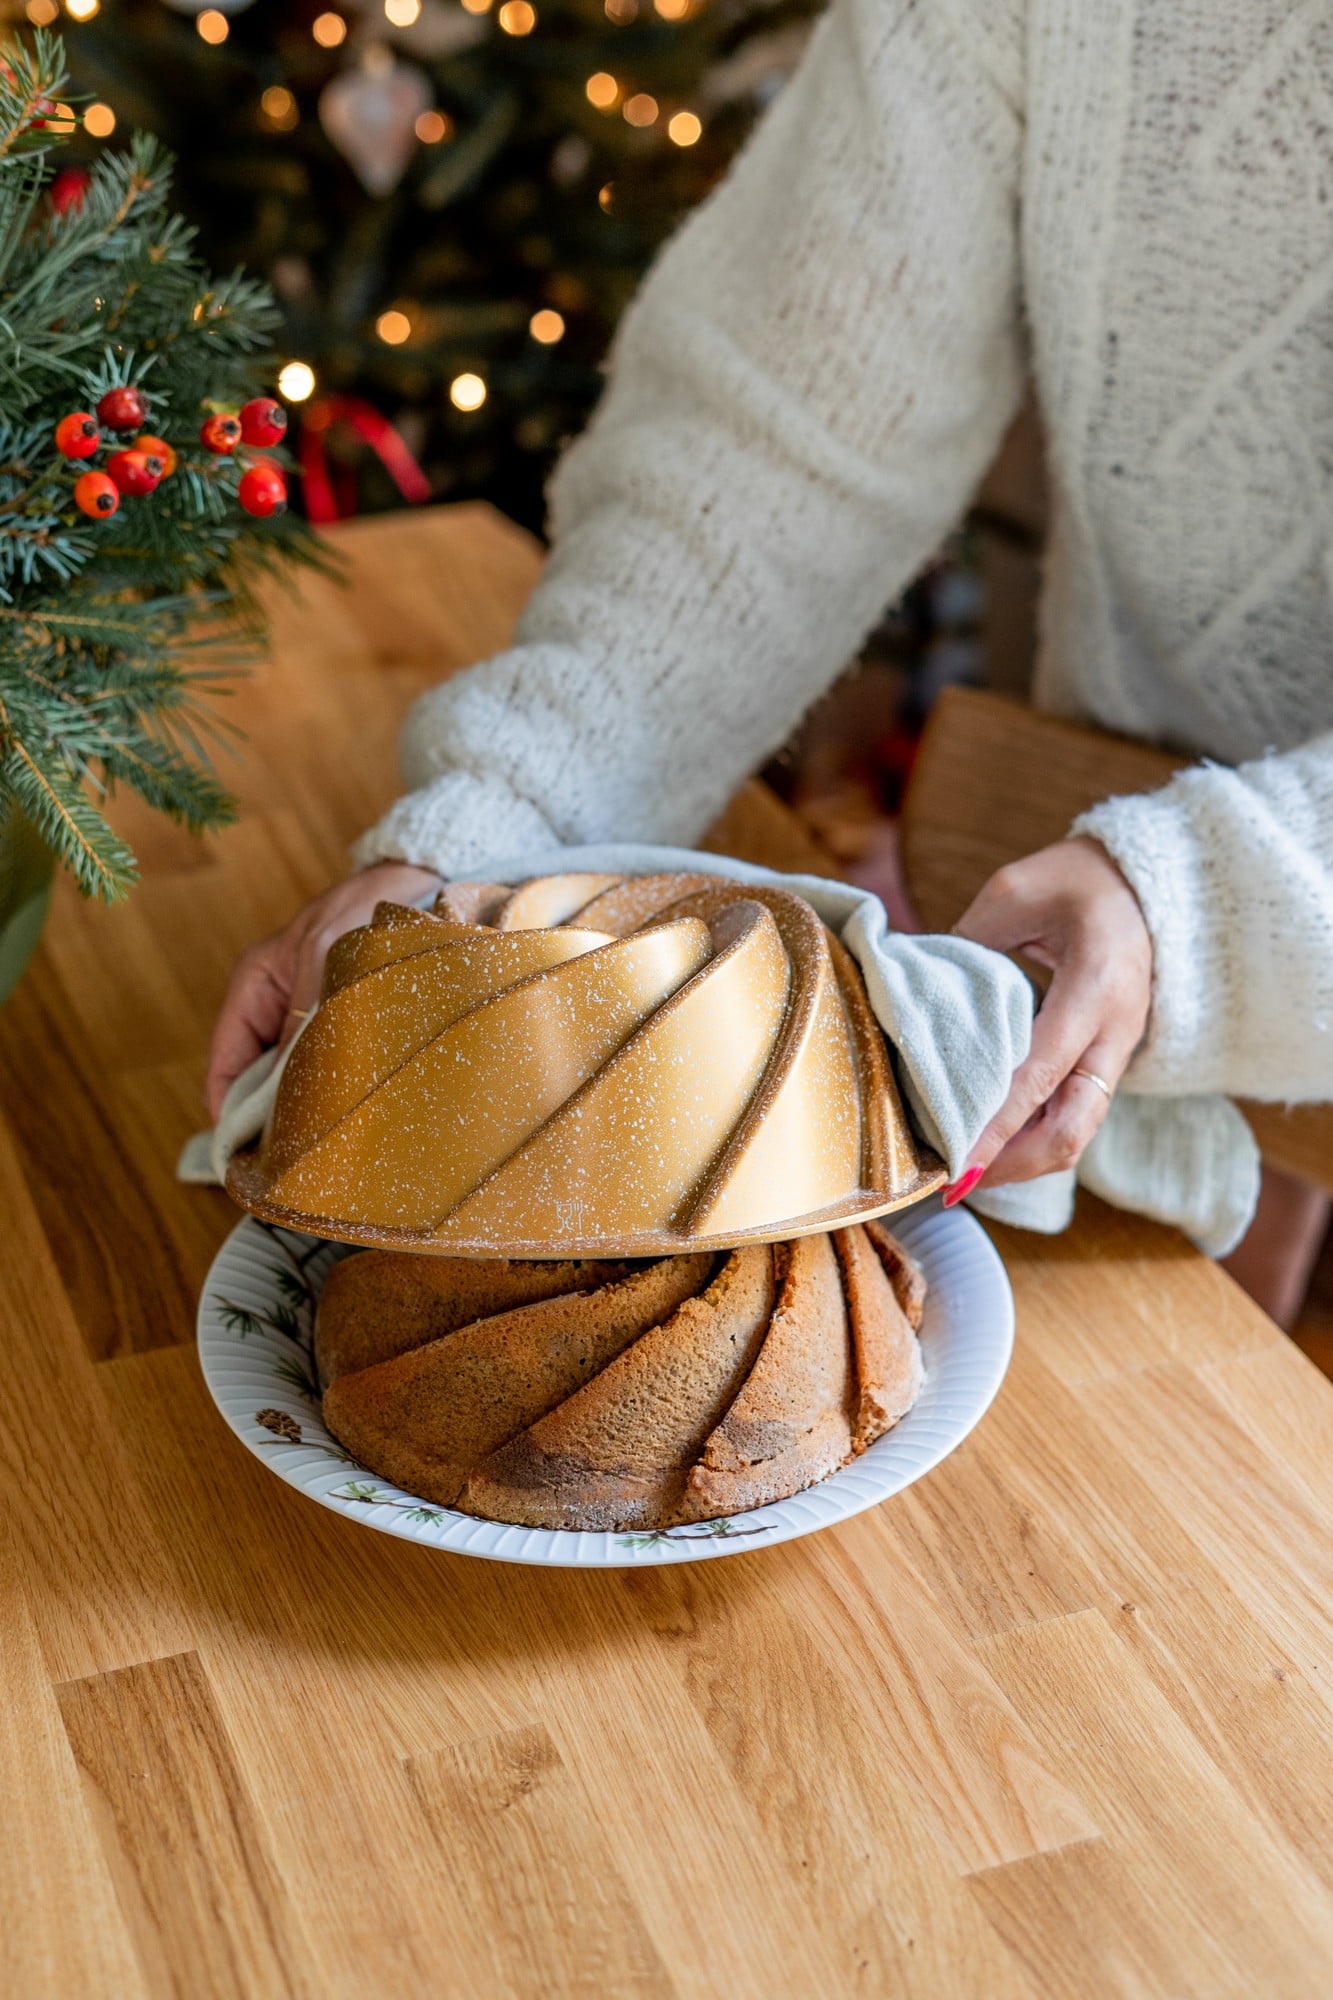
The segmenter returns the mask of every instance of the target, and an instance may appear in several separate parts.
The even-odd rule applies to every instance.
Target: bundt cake
[[[917,1336],[926,1289],[918,1267],[881,1223],[875,1222],[781,1242],[628,1263],[494,1261],[373,1251],[343,1260],[330,1272],[319,1307],[315,1348],[327,1428],[368,1469],[426,1500],[484,1518],[542,1528],[655,1530],[734,1514],[783,1498],[816,1483],[874,1442],[912,1406],[924,1376]]]
[[[940,1164],[918,1150],[903,1115],[883,1041],[853,960],[800,896],[699,873],[628,878],[589,874],[543,877],[515,888],[475,883],[448,887],[430,913],[385,904],[330,952],[321,1004],[292,1050],[261,1145],[234,1160],[227,1184],[240,1203],[268,1219],[349,1242],[487,1257],[637,1257],[722,1248],[851,1223],[914,1201],[944,1179]]]

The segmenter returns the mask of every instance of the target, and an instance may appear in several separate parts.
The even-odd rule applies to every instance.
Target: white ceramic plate
[[[562,1567],[614,1568],[702,1559],[771,1546],[848,1519],[903,1489],[939,1464],[977,1424],[1000,1388],[1013,1344],[1013,1300],[1001,1259],[976,1221],[961,1209],[944,1210],[934,1199],[893,1217],[894,1231],[923,1266],[930,1287],[921,1335],[927,1374],[918,1403],[894,1429],[850,1465],[796,1497],[730,1518],[651,1534],[537,1530],[476,1519],[422,1500],[382,1480],[349,1456],[323,1428],[312,1360],[312,1325],[318,1293],[331,1266],[350,1249],[245,1217],[213,1261],[199,1306],[198,1339],[204,1376],[218,1407],[235,1433],[274,1473],[321,1504],[362,1524],[427,1546],[489,1559]]]

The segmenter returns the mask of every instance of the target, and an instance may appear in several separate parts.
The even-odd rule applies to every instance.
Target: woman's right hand
[[[289,1041],[302,1020],[318,1002],[325,958],[332,943],[347,931],[368,922],[380,900],[411,904],[443,884],[435,872],[399,862],[382,862],[353,875],[308,903],[284,928],[247,951],[236,964],[213,1034],[205,1092],[210,1117],[216,1122],[229,1085],[266,1048]]]

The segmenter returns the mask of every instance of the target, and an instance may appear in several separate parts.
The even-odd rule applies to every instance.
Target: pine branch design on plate
[[[301,1446],[318,1450],[332,1462],[365,1473],[370,1470],[326,1435],[306,1437],[302,1424],[287,1412],[272,1407],[254,1412],[254,1421],[273,1434],[272,1443]]]
[[[685,1542],[752,1537],[769,1532],[774,1523],[764,1522],[746,1527],[738,1527],[730,1517],[723,1517],[714,1521],[617,1536],[617,1544],[628,1549],[645,1550]]]
[[[369,1505],[383,1505],[402,1511],[408,1520],[424,1525],[436,1525],[461,1517],[452,1511],[429,1507],[416,1502],[395,1499],[392,1495],[363,1482],[348,1482],[346,1486],[333,1492],[329,1497]]]

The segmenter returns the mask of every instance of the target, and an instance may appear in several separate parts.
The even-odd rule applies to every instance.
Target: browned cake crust
[[[852,1453],[852,1417],[856,1393],[847,1314],[836,1256],[828,1235],[816,1235],[778,1247],[779,1262],[785,1266],[770,1327],[752,1372],[691,1470],[674,1516],[677,1522],[699,1521],[753,1508],[802,1490],[847,1462]]]
[[[545,1300],[476,1322],[418,1349],[334,1380],[325,1393],[323,1407],[328,1428],[351,1452],[378,1473],[438,1504],[454,1505],[471,1467],[557,1406],[706,1285],[716,1258],[702,1255],[661,1260],[595,1292]]]
[[[401,1252],[371,1252],[343,1259],[328,1275],[318,1309],[315,1332],[316,1365],[322,1388],[341,1377],[413,1350],[477,1321],[544,1299],[596,1289],[629,1275],[631,1265],[587,1260],[525,1263],[461,1258],[428,1258]]]
[[[923,1378],[920,1349],[913,1330],[863,1226],[833,1232],[848,1308],[858,1389],[853,1431],[854,1451],[861,1452],[901,1418],[914,1402]]]
[[[457,1503],[462,1511],[536,1527],[589,1529],[654,1525],[671,1517],[688,1469],[745,1380],[763,1340],[773,1307],[773,1256],[767,1245],[730,1252],[709,1288],[631,1346],[576,1394],[471,1474]]]
[[[923,1317],[927,1286],[922,1266],[908,1252],[882,1219],[873,1219],[863,1225],[866,1235],[879,1256],[897,1298],[914,1332],[919,1332]]]
[[[770,1246],[668,1259],[645,1265],[474,1261],[371,1252],[334,1267],[316,1327],[328,1427],[369,1469],[434,1502],[488,1518],[545,1528],[657,1530],[746,1511],[810,1487],[866,1448],[912,1405],[924,1372],[909,1313],[919,1320],[925,1292],[920,1270],[887,1230],[871,1225]]]

